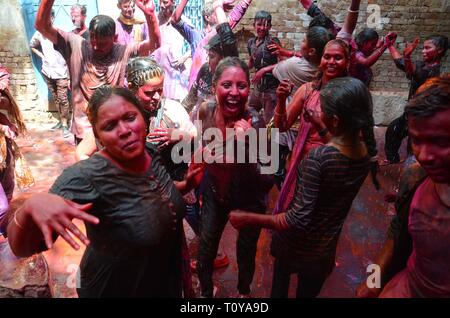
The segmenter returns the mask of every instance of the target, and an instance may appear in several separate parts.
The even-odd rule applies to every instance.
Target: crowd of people
[[[410,58],[420,39],[407,44],[402,54],[395,47],[397,34],[391,32],[382,38],[375,29],[366,28],[354,36],[361,0],[351,0],[343,25],[337,25],[310,0],[298,0],[312,18],[299,51],[286,50],[277,37],[271,36],[272,17],[268,11],[256,11],[253,22],[256,36],[248,40],[246,62],[240,58],[233,29],[251,4],[251,0],[206,2],[203,12],[205,30],[196,30],[182,13],[188,1],[161,0],[158,14],[152,0],[118,0],[119,19],[98,14],[85,26],[86,8],[79,5],[72,6],[71,14],[75,29],[69,33],[53,26],[52,0],[42,0],[37,14],[36,30],[29,47],[43,60],[42,73],[57,105],[60,120],[53,129],[62,129],[65,137],[74,134],[77,163],[64,170],[47,193],[36,193],[15,210],[8,209],[14,188],[12,140],[26,129],[16,104],[8,89],[9,73],[0,67],[0,137],[5,139],[7,154],[1,158],[0,229],[16,255],[25,257],[51,248],[59,235],[75,249],[81,248],[74,237],[87,246],[80,264],[79,297],[194,297],[191,276],[194,269],[199,279],[202,297],[210,298],[215,296],[213,270],[230,262],[219,246],[227,221],[238,230],[236,249],[238,272],[237,287],[239,297],[250,297],[256,262],[257,245],[262,227],[272,229],[271,253],[274,258],[271,298],[287,298],[292,273],[298,276],[296,297],[316,297],[335,266],[337,243],[349,210],[366,177],[370,175],[375,189],[382,187],[376,176],[380,162],[374,134],[373,104],[369,86],[374,77],[371,68],[387,49],[396,66],[405,72],[411,83],[409,98],[404,114],[390,125],[386,133],[386,160],[380,164],[400,163],[398,150],[404,137],[409,136],[409,150],[417,161],[404,171],[396,198],[397,213],[388,230],[388,236],[377,263],[381,266],[382,286],[373,289],[362,283],[355,294],[360,297],[450,297],[450,128],[450,76],[440,71],[448,47],[448,38],[440,34],[424,40],[423,60],[412,62]],[[252,140],[251,133],[268,127],[278,129],[276,144],[280,151],[273,151],[271,159],[280,162],[277,171],[264,173],[267,163],[259,145],[271,142],[258,132]],[[199,239],[197,261],[192,265],[183,227],[185,218]],[[279,189],[275,210],[268,214],[268,195],[275,183]],[[73,218],[85,221],[85,234],[73,222]],[[135,5],[144,13],[145,22],[135,17]],[[183,52],[182,38],[188,41],[190,50]],[[174,159],[174,153],[190,160],[180,162]],[[71,89],[70,107],[66,90]]]

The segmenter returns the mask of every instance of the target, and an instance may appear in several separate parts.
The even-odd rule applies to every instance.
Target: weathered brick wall
[[[420,37],[422,43],[425,38],[433,34],[442,34],[450,36],[450,1],[446,0],[362,0],[358,24],[355,33],[374,22],[373,17],[373,4],[377,4],[380,9],[380,20],[378,33],[384,35],[391,31],[398,33],[397,46],[401,52],[406,41],[411,41],[416,37]],[[247,58],[246,45],[246,40],[253,35],[253,18],[257,10],[266,10],[272,14],[272,34],[278,37],[285,46],[290,49],[299,49],[300,44],[310,20],[305,11],[298,0],[253,0],[252,4],[241,23],[235,29],[238,33],[241,57]],[[372,90],[399,90],[406,91],[409,85],[404,73],[396,69],[387,50],[378,62],[372,67],[374,74],[374,80],[371,87]],[[332,19],[342,25],[349,5],[350,1],[320,0],[317,5]],[[413,58],[421,58],[421,45],[416,50]],[[447,56],[444,61],[445,69],[449,70],[450,60]]]
[[[36,84],[36,80],[31,60],[30,51],[28,47],[28,42],[26,38],[24,25],[18,1],[14,0],[4,0],[2,3],[2,9],[0,12],[0,62],[9,69],[11,74],[10,89],[13,95],[16,99],[25,117],[29,116],[31,111],[43,111],[43,104],[38,96]]]

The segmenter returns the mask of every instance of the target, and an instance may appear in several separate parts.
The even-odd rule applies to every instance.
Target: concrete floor
[[[353,297],[355,289],[365,278],[367,266],[375,261],[377,255],[384,241],[387,227],[394,213],[393,205],[384,202],[384,195],[394,191],[402,165],[382,166],[379,173],[382,190],[376,193],[369,177],[365,182],[354,202],[343,229],[338,246],[336,268],[323,286],[320,297]],[[74,163],[74,148],[72,138],[63,139],[61,131],[54,132],[49,129],[54,123],[29,124],[30,137],[17,140],[33,172],[35,179],[35,187],[26,190],[16,189],[15,197],[23,192],[47,191],[62,169]],[[74,251],[63,239],[58,239],[53,249],[43,253],[50,269],[50,286],[53,297],[76,297],[76,270],[84,250]],[[217,297],[237,297],[237,266],[235,256],[236,231],[228,224],[222,239],[224,248],[231,261],[228,267],[215,271],[214,280],[218,288]],[[269,255],[270,233],[264,229],[259,240],[255,274],[252,287],[252,297],[266,297],[270,296],[273,258]],[[198,243],[191,230],[187,224],[186,229],[189,246],[194,256]],[[381,157],[383,156],[384,128],[377,128],[376,133]],[[274,205],[278,192],[274,188],[270,194],[270,209]],[[0,286],[8,283],[4,277],[12,274],[0,270]],[[291,284],[290,297],[295,295],[295,280],[294,275]],[[198,293],[198,280],[194,274],[194,284]],[[17,264],[23,263],[23,260],[16,260]],[[6,243],[0,243],[5,248]]]

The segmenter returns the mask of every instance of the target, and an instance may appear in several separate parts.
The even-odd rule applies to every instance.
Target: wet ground
[[[394,213],[393,205],[384,202],[384,195],[394,191],[401,169],[401,165],[382,166],[379,174],[382,190],[377,193],[368,177],[355,200],[345,223],[339,242],[335,269],[322,288],[320,297],[353,297],[355,289],[365,278],[367,266],[375,262],[376,257],[384,241],[388,224]],[[31,168],[35,178],[35,184],[30,190],[16,189],[15,197],[24,192],[46,191],[64,168],[74,163],[74,149],[73,138],[63,138],[61,131],[51,131],[50,127],[55,123],[33,123],[28,125],[30,134],[25,138],[20,138],[18,142]],[[69,247],[62,239],[58,239],[53,249],[43,253],[49,268],[49,283],[53,297],[76,297],[76,271],[84,249],[76,251]],[[231,261],[230,265],[214,272],[214,281],[218,288],[217,297],[237,297],[237,266],[235,256],[236,231],[228,224],[225,229],[222,240],[225,251]],[[273,258],[269,255],[270,232],[264,229],[259,240],[255,274],[252,287],[252,297],[270,297]],[[0,244],[0,262],[3,269],[7,257],[9,264],[15,261],[19,265],[24,263],[24,260],[15,260],[7,251],[7,243]],[[194,257],[198,243],[188,225],[185,226],[190,248]],[[381,156],[384,156],[384,128],[376,128],[376,134]],[[0,269],[0,286],[7,285],[12,273]],[[270,208],[273,207],[278,192],[274,188],[270,195]],[[296,280],[292,275],[290,295],[294,297]],[[194,284],[198,293],[198,282],[194,274]],[[36,272],[36,276],[43,274]],[[35,281],[41,277],[34,277]],[[32,259],[27,263],[36,261]]]

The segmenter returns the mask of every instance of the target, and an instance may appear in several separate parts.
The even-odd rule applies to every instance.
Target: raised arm
[[[306,95],[306,84],[302,85],[295,93],[292,100],[288,112],[286,109],[286,100],[290,93],[294,84],[287,80],[283,80],[277,89],[277,103],[274,114],[274,123],[276,128],[279,128],[280,132],[286,131],[290,128],[300,115],[303,109],[304,104]]]
[[[238,24],[245,14],[252,1],[253,0],[241,0],[239,3],[234,6],[232,11],[229,13],[228,17],[228,21],[232,29]],[[228,4],[233,2],[235,0],[223,0],[224,4]]]
[[[420,41],[419,38],[415,38],[413,42],[409,43],[406,43],[403,53],[406,75],[411,76],[414,74],[415,70],[414,64],[412,63],[411,56],[413,52],[417,47]]]
[[[392,32],[385,37],[385,38],[382,45],[373,52],[370,56],[366,57],[362,56],[362,54],[360,55],[361,54],[356,55],[356,59],[357,63],[363,65],[367,67],[370,67],[377,62],[386,49],[392,47],[395,42],[395,37],[391,36]]]
[[[351,35],[354,32],[359,14],[360,0],[352,0],[349,9],[348,7],[348,12],[344,22],[344,24],[340,32],[344,32]]]
[[[57,39],[58,31],[53,25],[51,21],[51,10],[55,0],[44,0],[40,3],[36,18],[35,26],[38,31],[45,37],[50,40],[53,44],[57,44]]]
[[[188,0],[180,0],[180,1],[171,17],[171,22],[174,23],[178,23],[180,20],[183,12],[187,4]]]
[[[155,6],[153,0],[136,0],[136,4],[143,12],[145,16],[148,28],[148,35],[147,39],[139,43],[139,47],[138,51],[140,56],[146,56],[161,46],[161,38],[158,20],[155,13]]]

